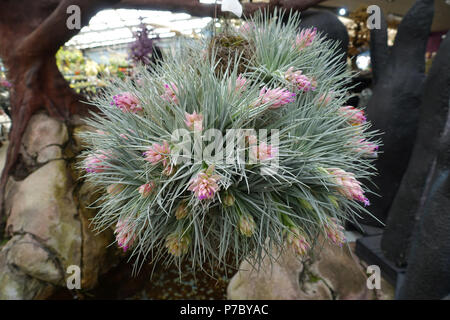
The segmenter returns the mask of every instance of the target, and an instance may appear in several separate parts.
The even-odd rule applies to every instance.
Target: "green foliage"
[[[164,57],[164,63],[154,66],[152,73],[141,67],[136,73],[139,81],[113,80],[93,102],[102,112],[102,116],[93,114],[86,123],[99,130],[82,135],[91,147],[83,156],[88,157],[106,151],[107,157],[101,162],[102,170],[87,173],[86,178],[97,188],[106,188],[116,184],[121,186],[117,192],[106,193],[92,206],[100,209],[93,222],[98,231],[116,227],[117,221],[127,221],[131,253],[137,270],[147,257],[151,261],[180,262],[185,255],[178,256],[167,253],[166,246],[175,249],[167,239],[176,234],[197,266],[226,264],[231,254],[237,264],[252,251],[257,265],[265,252],[272,256],[274,247],[284,251],[287,247],[287,235],[295,236],[295,229],[310,243],[314,243],[320,234],[325,234],[332,218],[341,223],[362,214],[370,214],[360,203],[343,195],[337,182],[326,168],[338,168],[353,173],[357,180],[368,183],[374,172],[373,159],[355,150],[353,143],[355,136],[372,141],[377,133],[369,131],[370,123],[352,126],[339,110],[348,98],[347,91],[352,76],[338,61],[337,44],[318,35],[311,45],[301,49],[295,48],[299,15],[292,14],[287,25],[282,25],[280,17],[283,13],[276,13],[274,18],[261,15],[253,20],[255,27],[242,34],[230,32],[231,37],[244,37],[255,50],[251,58],[237,58],[227,62],[228,68],[222,73],[217,72],[218,56],[208,51],[209,41],[181,42],[179,50]],[[214,127],[225,135],[227,129],[268,129],[268,142],[271,137],[271,129],[279,130],[278,162],[271,175],[260,174],[268,166],[264,162],[255,164],[243,163],[236,154],[232,164],[217,162],[211,159],[195,160],[191,163],[176,163],[173,154],[168,155],[170,162],[176,169],[172,175],[165,175],[163,165],[149,163],[142,154],[153,145],[168,141],[172,153],[178,148],[171,138],[176,129],[186,129],[185,112],[203,114],[203,132]],[[270,103],[257,104],[261,88],[292,87],[284,75],[292,67],[317,82],[317,89],[306,92],[298,91],[294,102],[273,110]],[[200,200],[188,188],[193,178],[213,165],[220,189],[212,200]],[[111,104],[113,96],[126,91],[135,96],[143,109],[140,113],[124,112]],[[173,83],[178,88],[176,104],[164,99],[165,85]],[[242,76],[248,79],[246,88],[240,92],[237,88],[238,68],[243,65],[246,71]],[[139,186],[151,182],[155,183],[155,190],[146,198],[138,192]],[[187,208],[188,214],[178,220],[176,213],[181,204]],[[190,150],[194,155],[196,148],[205,147],[209,142],[194,143]],[[246,219],[247,232],[242,231],[242,219]],[[323,97],[333,96],[329,103],[323,103]],[[246,144],[245,155],[249,155],[250,147]],[[85,160],[80,166],[85,168],[89,165]],[[191,139],[198,133],[190,132]]]
[[[97,94],[98,89],[106,85],[105,79],[113,76],[124,80],[129,71],[129,64],[124,58],[117,55],[116,56],[112,55],[107,63],[98,63],[84,56],[81,50],[72,48],[65,48],[61,47],[56,54],[56,61],[58,68],[70,86],[77,92],[89,96]]]

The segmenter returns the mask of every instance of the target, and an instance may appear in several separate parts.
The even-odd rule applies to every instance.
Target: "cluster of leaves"
[[[82,134],[90,147],[83,156],[88,160],[95,158],[98,170],[87,170],[86,177],[94,188],[108,190],[92,206],[100,210],[93,221],[97,231],[115,227],[119,243],[125,239],[138,269],[146,257],[152,261],[179,262],[189,254],[197,267],[226,264],[230,254],[239,262],[252,252],[257,265],[265,253],[272,255],[274,246],[280,252],[293,246],[315,242],[321,234],[329,235],[329,229],[363,214],[370,214],[359,202],[345,195],[328,168],[337,168],[352,173],[358,181],[367,183],[374,172],[373,159],[355,149],[355,136],[372,142],[377,133],[369,131],[369,122],[354,127],[340,110],[347,98],[348,85],[352,76],[339,61],[336,44],[318,34],[307,46],[297,47],[299,15],[291,13],[288,24],[282,24],[279,11],[272,16],[261,14],[248,21],[248,27],[229,36],[244,38],[254,50],[254,55],[246,59],[235,55],[224,72],[217,72],[218,57],[208,49],[209,41],[191,41],[180,44],[179,49],[166,55],[163,62],[150,71],[140,68],[136,73],[138,81],[113,81],[93,102],[102,112],[102,116],[93,114],[87,123],[98,130]],[[268,165],[263,162],[250,165],[243,162],[237,151],[232,162],[225,163],[208,158],[178,163],[172,153],[179,147],[172,141],[174,131],[186,129],[186,113],[202,115],[202,131],[189,130],[193,142],[195,135],[203,135],[209,129],[217,129],[225,136],[228,129],[266,129],[269,142],[272,128],[279,131],[278,161],[270,174],[261,174]],[[265,89],[286,88],[297,93],[292,102],[273,109],[272,101],[261,103],[261,91]],[[199,199],[190,187],[201,173],[214,178],[218,187],[211,199]],[[291,70],[299,70],[315,83],[315,90],[303,91],[295,89],[285,76]],[[125,112],[112,103],[114,97],[125,92],[136,98],[139,103],[140,112]],[[162,155],[168,163],[148,161],[143,154],[155,145],[161,146],[167,141],[171,152]],[[198,149],[203,150],[210,142],[203,141],[192,145],[192,155]],[[139,188],[146,184],[151,185],[150,191],[145,197]],[[238,85],[241,78],[247,79],[244,89]],[[173,99],[167,99],[167,89],[172,89]],[[92,163],[83,160],[81,167],[85,169]],[[247,157],[251,148],[246,143],[244,150]],[[246,71],[239,75],[238,70],[243,64]]]

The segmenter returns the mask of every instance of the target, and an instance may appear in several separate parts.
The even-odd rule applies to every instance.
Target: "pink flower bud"
[[[163,95],[161,97],[165,100],[172,103],[177,104],[179,104],[179,101],[177,95],[179,92],[178,88],[172,81],[170,84],[166,84],[164,85],[165,91]]]
[[[190,243],[190,239],[188,235],[183,235],[180,233],[176,232],[171,234],[166,238],[166,249],[167,247],[169,253],[176,257],[178,257],[187,253],[189,248]]]
[[[359,181],[356,180],[353,173],[347,172],[341,169],[337,168],[332,168],[330,169],[326,169],[333,177],[335,182],[338,187],[338,191],[344,196],[349,199],[358,201],[362,202],[366,206],[370,204],[368,199],[364,196],[364,192]]]
[[[148,150],[149,151],[144,152],[145,160],[155,165],[161,162],[165,168],[166,164],[167,165],[170,153],[170,149],[167,141],[163,141],[163,145],[158,144],[154,143]]]
[[[279,88],[271,89],[264,88],[261,89],[259,96],[259,100],[257,101],[255,106],[259,106],[263,104],[269,104],[269,108],[274,109],[278,108],[284,105],[295,101],[296,94],[291,92],[286,89]]]
[[[134,95],[129,92],[125,92],[114,96],[111,105],[114,105],[121,109],[123,112],[127,112],[136,113],[143,110],[142,106],[139,105],[139,101]]]
[[[122,248],[124,252],[131,246],[132,246],[136,238],[135,233],[134,235],[133,229],[130,223],[130,219],[119,219],[119,220],[116,225],[115,231],[116,239],[118,246]]]
[[[196,177],[191,180],[188,190],[192,191],[200,200],[209,199],[214,199],[215,193],[219,190],[219,186],[217,183],[221,178],[217,175],[213,175],[209,167],[207,171],[198,173]]]
[[[303,29],[300,33],[296,38],[296,44],[297,48],[302,49],[307,47],[311,45],[315,39],[317,34],[317,28],[313,28]]]
[[[296,227],[292,227],[291,226],[290,231],[287,235],[287,244],[288,246],[296,255],[301,257],[306,255],[309,250],[310,250],[310,246],[305,237],[301,234],[300,230]]]
[[[154,190],[156,186],[154,182],[152,181],[150,182],[142,185],[138,188],[138,192],[140,193],[142,197],[146,197],[150,195]]]
[[[197,132],[203,131],[202,130],[202,126],[203,116],[202,114],[198,114],[194,111],[192,114],[186,113],[185,114],[185,123],[187,127]]]
[[[335,244],[339,246],[341,246],[346,243],[346,239],[344,233],[344,227],[340,224],[336,218],[327,218],[328,222],[324,227],[325,232],[330,241]]]
[[[364,114],[364,111],[356,108],[352,106],[344,106],[339,109],[339,111],[344,117],[348,118],[349,123],[356,126],[356,125],[360,125],[365,123],[366,122],[366,118]]]

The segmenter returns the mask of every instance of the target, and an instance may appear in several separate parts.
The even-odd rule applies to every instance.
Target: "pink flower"
[[[165,89],[165,91],[163,95],[161,95],[162,98],[167,101],[176,104],[180,103],[179,102],[177,95],[179,92],[178,88],[172,81],[170,84],[166,84],[164,85]]]
[[[235,90],[237,93],[241,92],[245,90],[247,86],[247,78],[243,77],[242,74],[239,74],[238,78],[236,79],[236,83]]]
[[[129,92],[125,92],[114,96],[111,105],[114,105],[121,109],[123,112],[127,112],[136,113],[143,110],[142,106],[139,105],[139,100],[133,95]]]
[[[339,246],[342,246],[346,241],[346,239],[343,230],[344,232],[344,227],[340,224],[336,218],[328,218],[328,222],[324,227],[325,232],[327,236],[331,242]]]
[[[364,192],[359,181],[356,180],[353,173],[347,172],[341,169],[337,168],[332,168],[330,169],[326,169],[330,174],[334,176],[334,182],[337,184],[339,193],[340,193],[347,198],[352,200],[356,200],[362,202],[365,206],[370,205],[369,200],[364,196]]]
[[[310,247],[310,246],[305,237],[301,234],[300,230],[296,227],[291,227],[286,239],[288,247],[298,256],[303,256],[309,251]]]
[[[202,126],[203,116],[202,114],[198,114],[194,111],[192,114],[186,113],[185,114],[185,123],[188,128],[192,129],[197,132],[202,131]]]
[[[206,199],[210,199],[214,198],[215,194],[219,189],[218,183],[216,182],[220,180],[220,176],[216,175],[211,175],[214,170],[214,166],[210,166],[206,171],[207,172],[202,172],[198,173],[196,177],[190,181],[190,185],[188,189],[189,190],[195,193],[195,195],[201,200]]]
[[[136,235],[134,235],[129,219],[119,219],[116,225],[115,231],[116,239],[117,242],[119,247],[123,248],[124,252],[133,244],[136,238]]]
[[[290,67],[285,74],[285,79],[292,83],[293,84],[295,88],[304,92],[313,91],[316,89],[317,85],[316,81],[310,79],[305,75],[302,74],[302,71],[298,70],[299,71],[293,71],[293,67]]]
[[[158,144],[154,143],[150,149],[142,154],[146,157],[145,160],[146,160],[154,165],[160,163],[158,162],[162,162],[163,166],[166,167],[170,152],[170,149],[167,141],[163,141],[163,145]]]
[[[366,118],[364,114],[364,111],[356,108],[352,106],[344,106],[339,109],[339,111],[343,116],[347,117],[349,122],[354,126],[363,124],[366,122]]]
[[[84,165],[87,172],[92,173],[99,173],[105,171],[103,170],[109,167],[105,163],[105,162],[109,157],[108,158],[108,153],[104,151],[99,151],[98,153],[92,154],[87,157],[84,161]]]
[[[259,96],[260,98],[256,105],[257,106],[264,104],[270,104],[269,108],[272,109],[278,108],[284,105],[295,101],[295,94],[285,89],[278,88],[274,89],[268,89],[264,87],[261,90]]]
[[[274,147],[270,145],[268,145],[264,142],[260,142],[259,146],[252,146],[250,150],[253,159],[257,159],[261,161],[263,161],[271,159],[275,157],[278,152],[277,148]]]
[[[11,88],[12,86],[12,84],[8,81],[4,79],[1,79],[0,82],[0,86],[2,86],[6,88]]]
[[[363,154],[370,157],[377,157],[378,153],[379,146],[371,142],[364,139],[360,139],[356,141],[355,146],[355,151]]]
[[[317,34],[317,28],[313,28],[303,29],[299,35],[297,35],[296,40],[296,46],[300,49],[302,49],[311,45],[315,38]]]
[[[156,186],[154,182],[153,181],[146,184],[141,185],[138,189],[138,191],[141,195],[142,197],[146,197],[150,195],[154,190]]]

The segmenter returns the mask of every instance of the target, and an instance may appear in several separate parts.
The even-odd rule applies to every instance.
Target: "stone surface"
[[[83,141],[80,136],[80,133],[82,133],[86,131],[94,131],[96,130],[92,127],[87,125],[79,125],[75,127],[74,126],[72,137],[73,141],[72,145],[72,149],[75,153],[79,153],[81,151],[85,148],[86,148],[86,144]]]
[[[61,147],[54,145],[50,145],[41,150],[38,154],[36,161],[40,164],[46,163],[52,160],[61,159],[63,158],[62,150]]]
[[[24,232],[32,234],[39,238],[47,246],[54,249],[61,259],[64,265],[80,265],[81,255],[80,251],[81,241],[81,229],[80,222],[77,218],[77,208],[72,195],[72,183],[68,171],[66,162],[62,160],[54,160],[43,166],[28,176],[25,180],[11,183],[8,187],[5,204],[7,215],[7,232],[11,235]]]
[[[440,49],[435,58],[426,80],[424,92],[420,109],[420,120],[416,143],[408,166],[399,189],[390,209],[386,228],[382,241],[382,246],[385,256],[400,266],[406,265],[415,223],[420,219],[420,214],[423,210],[423,206],[426,199],[426,195],[429,191],[431,173],[435,171],[438,147],[447,128],[446,123],[450,112],[449,108],[450,92],[450,33],[447,33],[447,37],[442,43]]]
[[[385,134],[381,137],[384,143],[375,165],[380,173],[372,181],[379,187],[375,191],[380,197],[374,195],[369,197],[372,204],[370,208],[371,213],[385,223],[388,211],[400,185],[402,177],[408,165],[416,137],[419,113],[419,107],[423,90],[426,46],[433,17],[434,5],[434,0],[417,0],[413,6],[402,19],[393,47],[387,48],[386,24],[384,20],[380,30],[375,29],[371,31],[371,53],[375,83],[373,89],[373,95],[367,107],[367,116],[374,128]],[[366,218],[360,222],[380,226],[375,219]]]
[[[0,249],[0,300],[9,300],[32,299],[43,299],[49,296],[52,292],[53,287],[37,279],[31,277],[24,273],[17,267],[14,264],[8,263],[8,254],[11,248],[18,239],[14,239]]]
[[[11,239],[7,257],[7,262],[8,264],[17,268],[24,273],[36,279],[51,283],[56,285],[62,283],[64,278],[64,272],[58,264],[57,258],[52,254],[48,248],[44,248],[38,241],[29,234],[24,234],[26,235],[15,236]]]
[[[63,123],[56,120],[43,113],[39,113],[31,117],[30,122],[24,134],[22,141],[22,148],[21,153],[25,162],[28,165],[34,165],[34,161],[40,156],[40,163],[45,162],[55,157],[55,148],[48,150],[43,150],[50,146],[55,146],[61,148],[69,140],[67,126]],[[40,155],[41,151],[44,154]]]
[[[113,230],[106,230],[99,234],[92,230],[91,220],[95,215],[96,211],[87,207],[98,197],[99,193],[92,189],[87,182],[84,182],[77,193],[79,204],[79,212],[81,221],[82,239],[82,245],[83,249],[82,254],[82,274],[83,274],[81,286],[85,289],[89,289],[93,288],[97,285],[99,276],[107,270],[114,266],[118,261],[120,256],[116,246],[109,246],[114,240]]]
[[[316,248],[314,254],[317,258],[312,261],[300,261],[289,253],[284,253],[278,261],[271,264],[267,257],[259,270],[252,269],[248,261],[242,263],[238,272],[231,280],[227,292],[228,299],[259,299],[316,300],[345,299],[368,299],[372,297],[369,293],[366,286],[366,276],[357,258],[353,257],[348,247],[340,248],[329,244],[325,242],[323,247]]]
[[[366,284],[367,278],[365,272],[361,267],[359,260],[353,253],[347,245],[340,248],[325,242],[323,248],[317,252],[318,258],[310,267],[311,271],[325,281],[332,290],[334,294],[334,298],[342,300],[368,299],[369,295]]]
[[[80,266],[82,275],[81,280],[82,289],[89,290],[97,284],[99,275],[106,272],[117,263],[120,252],[115,246],[108,246],[114,241],[113,232],[109,230],[98,235],[91,230],[90,219],[95,215],[95,211],[86,207],[98,196],[79,179],[78,171],[74,169],[77,154],[85,147],[75,134],[69,141],[69,132],[66,125],[42,113],[33,116],[23,138],[21,153],[29,172],[21,180],[9,179],[5,193],[6,231],[10,238],[0,252],[0,299],[38,299],[48,297],[58,287],[65,286],[65,270],[70,265]],[[76,126],[73,133],[94,129],[86,126]]]

